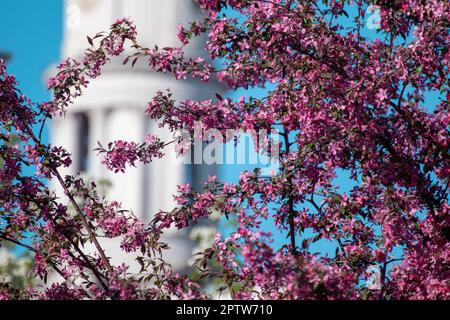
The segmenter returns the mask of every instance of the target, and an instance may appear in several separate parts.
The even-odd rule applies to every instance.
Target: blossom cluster
[[[95,149],[100,153],[105,153],[104,159],[102,162],[106,168],[116,173],[119,172],[125,172],[126,165],[135,166],[137,161],[147,164],[151,162],[153,158],[160,158],[164,155],[161,150],[164,148],[164,143],[158,138],[153,135],[148,135],[146,138],[144,143],[138,144],[134,142],[128,142],[120,140],[112,142],[108,144],[108,149],[104,149],[100,143],[99,148]]]

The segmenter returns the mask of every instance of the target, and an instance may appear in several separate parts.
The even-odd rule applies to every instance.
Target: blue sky
[[[49,99],[49,94],[45,88],[44,77],[44,71],[59,60],[59,56],[60,44],[62,36],[62,1],[54,0],[50,1],[22,0],[17,0],[13,1],[2,1],[0,15],[0,51],[5,51],[13,55],[8,64],[8,72],[15,75],[20,83],[19,87],[32,101],[39,102],[45,101]]]

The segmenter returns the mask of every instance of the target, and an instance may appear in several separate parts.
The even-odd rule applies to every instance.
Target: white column
[[[177,185],[186,182],[186,175],[183,164],[180,158],[177,159],[173,143],[164,149],[164,157],[160,159],[155,159],[148,167],[148,174],[147,178],[151,182],[147,194],[149,200],[148,207],[152,213],[154,213],[160,210],[170,210],[174,208],[173,194],[174,196],[177,192]],[[173,140],[173,134],[169,132],[166,128],[159,128],[156,123],[152,121],[150,124],[150,132],[158,137],[166,143]]]
[[[160,159],[155,159],[146,169],[146,185],[148,186],[144,195],[144,200],[149,213],[148,220],[152,219],[154,214],[160,211],[169,211],[176,207],[173,196],[177,194],[177,185],[188,182],[188,177],[187,173],[189,167],[183,164],[182,159],[177,157],[172,143],[164,149],[164,157]],[[173,227],[164,231],[164,235],[162,240],[170,245],[171,249],[163,253],[165,258],[178,271],[188,268],[188,262],[192,255],[193,243],[188,238],[188,229],[179,230]],[[165,142],[169,142],[173,140],[173,135],[167,128],[159,128],[156,122],[149,120],[149,128],[151,133],[157,136]]]
[[[135,167],[128,167],[125,173],[109,173],[107,179],[111,182],[112,186],[108,194],[108,199],[120,201],[124,209],[131,209],[136,216],[143,217],[143,212],[142,201],[144,180],[143,165],[137,162]],[[142,108],[126,107],[122,107],[111,110],[107,116],[106,133],[105,144],[117,140],[142,142],[144,138],[144,132],[145,128],[144,123],[145,117]]]
[[[72,165],[67,168],[60,167],[59,171],[62,176],[76,174],[77,169],[79,166],[77,154],[78,154],[79,139],[79,127],[76,115],[69,112],[62,118],[56,118],[51,121],[51,146],[62,147],[68,151],[71,155]],[[55,180],[51,182],[51,187],[54,188],[59,196],[63,195],[62,189],[58,182]]]

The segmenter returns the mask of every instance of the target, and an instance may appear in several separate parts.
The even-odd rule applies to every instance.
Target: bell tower
[[[148,222],[154,213],[160,210],[170,210],[173,206],[173,194],[176,194],[176,186],[180,183],[199,180],[197,176],[206,174],[204,168],[182,164],[172,148],[166,150],[166,155],[148,165],[139,165],[135,168],[128,168],[126,173],[108,173],[101,164],[101,160],[94,151],[98,141],[104,145],[118,139],[130,141],[142,142],[147,134],[152,133],[157,135],[166,141],[170,141],[172,137],[170,133],[158,127],[156,123],[146,118],[144,111],[148,102],[158,90],[171,89],[176,99],[192,98],[197,99],[208,99],[216,89],[208,89],[194,81],[176,81],[170,76],[151,71],[144,60],[136,64],[134,68],[122,65],[122,59],[116,59],[105,66],[100,77],[92,81],[83,95],[76,100],[75,104],[69,106],[66,116],[52,121],[51,137],[53,145],[63,146],[72,154],[73,164],[64,174],[75,174],[79,172],[85,176],[107,181],[111,184],[106,195],[108,199],[122,202],[122,207],[133,211],[135,215]],[[88,46],[86,36],[108,30],[110,25],[118,18],[127,17],[134,21],[137,27],[139,44],[152,48],[156,43],[159,47],[180,45],[176,36],[176,29],[179,24],[200,18],[200,13],[193,0],[65,0],[64,13],[64,34],[61,52],[62,57],[79,57]],[[193,247],[186,231],[170,230],[165,239],[171,246],[167,258],[177,271],[186,268]],[[123,261],[118,243],[108,239],[103,244],[113,263],[130,262],[128,258]],[[192,54],[203,46],[199,43],[190,48]]]

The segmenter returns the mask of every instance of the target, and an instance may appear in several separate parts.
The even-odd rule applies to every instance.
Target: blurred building
[[[106,171],[94,150],[98,141],[105,145],[109,142],[120,139],[130,141],[142,142],[148,133],[156,134],[168,142],[172,138],[170,133],[157,127],[156,123],[148,119],[144,113],[146,105],[157,91],[171,88],[176,99],[186,98],[201,99],[210,98],[216,89],[208,90],[194,81],[176,81],[170,76],[154,72],[149,69],[144,58],[132,68],[122,65],[122,59],[115,60],[108,64],[99,78],[91,82],[85,93],[69,108],[65,118],[52,120],[51,144],[63,146],[73,154],[73,165],[63,174],[75,174],[79,172],[85,176],[108,181],[111,185],[107,194],[109,199],[121,201],[124,209],[130,209],[139,217],[148,222],[157,210],[170,210],[173,206],[172,195],[176,193],[176,185],[187,181],[198,185],[208,170],[201,166],[182,165],[181,159],[177,159],[173,149],[168,149],[165,157],[148,165],[139,165],[135,168],[129,168],[126,173],[111,173]],[[89,45],[85,36],[108,30],[110,25],[118,18],[130,17],[137,26],[139,44],[152,48],[156,44],[160,47],[180,45],[176,36],[177,25],[200,18],[200,13],[193,0],[65,0],[64,33],[61,57],[79,57]],[[177,271],[184,269],[192,253],[192,244],[188,239],[186,231],[170,230],[166,239],[172,249],[167,257]],[[123,258],[117,241],[108,240],[103,243],[114,264],[124,261],[130,263],[133,257]],[[192,54],[196,54],[202,46],[200,42],[190,48]]]

